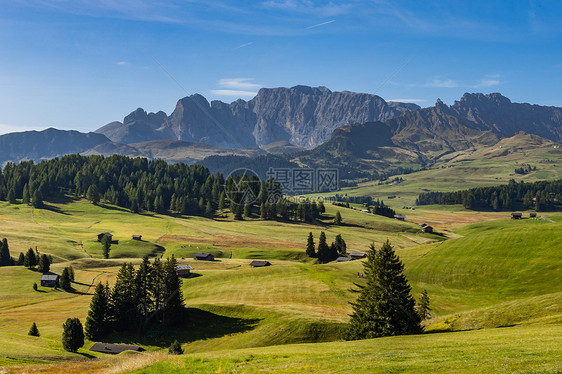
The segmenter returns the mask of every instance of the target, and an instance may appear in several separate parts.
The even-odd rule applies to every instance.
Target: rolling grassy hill
[[[340,367],[350,372],[375,370],[368,362],[376,358],[377,368],[413,371],[433,364],[437,369],[459,371],[466,360],[476,361],[484,371],[500,371],[501,363],[514,370],[544,370],[556,366],[553,350],[560,348],[560,325],[562,321],[561,256],[562,214],[548,214],[554,223],[539,219],[509,220],[504,213],[478,213],[431,207],[415,210],[416,219],[425,221],[440,214],[462,223],[484,221],[464,226],[450,225],[447,237],[419,233],[415,225],[340,207],[345,226],[328,224],[337,208],[327,204],[327,218],[317,225],[251,220],[240,222],[227,217],[215,219],[132,214],[120,208],[96,206],[80,200],[50,204],[48,210],[36,210],[26,206],[0,203],[0,237],[8,237],[13,255],[31,246],[54,256],[53,272],[59,273],[71,263],[76,273],[75,293],[67,293],[41,287],[35,292],[31,286],[41,275],[21,267],[0,267],[0,364],[16,369],[23,364],[38,364],[37,370],[71,372],[86,365],[104,371],[110,365],[122,371],[155,364],[145,372],[171,371],[178,367],[201,372],[220,370],[250,372],[272,369],[283,372],[330,370]],[[85,319],[94,285],[98,282],[112,282],[122,261],[138,262],[143,254],[167,256],[172,253],[194,267],[195,276],[182,282],[189,318],[171,333],[155,329],[144,335],[111,335],[107,341],[140,344],[152,352],[166,347],[175,339],[181,341],[188,356],[178,359],[155,353],[131,357],[106,358],[96,363],[83,363],[90,341],[76,356],[63,351],[60,343],[61,325],[68,316]],[[514,325],[518,327],[467,332],[378,339],[370,342],[326,343],[305,346],[286,344],[337,341],[351,310],[349,302],[356,296],[349,289],[365,280],[356,276],[362,269],[360,261],[314,265],[302,258],[306,236],[310,230],[316,235],[325,230],[330,241],[340,232],[346,240],[350,251],[365,250],[371,241],[378,243],[390,238],[403,261],[415,294],[426,288],[432,300],[433,318],[427,321],[427,331],[455,331]],[[111,260],[101,260],[101,245],[95,241],[95,234],[109,230],[120,243],[112,245]],[[198,262],[188,259],[197,250],[208,250],[224,256],[215,262]],[[249,258],[267,258],[274,266],[258,269],[249,268]],[[38,324],[42,337],[34,338],[26,335],[32,321]],[[131,234],[143,234],[143,242],[129,240]],[[545,339],[531,347],[537,333]],[[55,366],[43,366],[44,362],[60,362]],[[483,356],[494,346],[492,356]]]
[[[414,204],[417,197],[421,192],[436,191],[455,191],[474,187],[491,186],[508,183],[511,178],[517,181],[533,182],[540,180],[552,180],[562,178],[562,148],[554,148],[554,142],[529,134],[518,134],[512,137],[503,139],[493,146],[442,155],[433,166],[428,169],[409,174],[394,176],[388,181],[380,183],[375,181],[361,183],[356,187],[343,189],[339,194],[346,193],[351,196],[362,196],[366,195],[384,200],[385,204],[395,207]],[[537,170],[524,175],[514,173],[515,169],[528,164],[535,166]],[[395,178],[401,178],[405,181],[398,183],[391,182]],[[397,196],[392,201],[388,196]],[[331,194],[320,194],[325,197]]]

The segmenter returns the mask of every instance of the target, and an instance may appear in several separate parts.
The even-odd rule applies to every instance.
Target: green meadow
[[[16,373],[32,364],[35,372],[68,372],[95,371],[184,372],[328,372],[439,371],[482,371],[541,372],[562,370],[555,356],[562,348],[562,214],[546,214],[553,222],[540,219],[509,220],[504,213],[476,213],[457,207],[426,207],[410,212],[405,222],[329,205],[323,219],[316,224],[257,220],[235,221],[226,213],[213,219],[187,216],[133,214],[115,206],[99,206],[69,198],[67,202],[48,203],[47,209],[38,210],[22,204],[0,203],[0,237],[8,237],[12,257],[31,247],[54,257],[53,272],[60,273],[65,266],[72,265],[77,276],[71,293],[40,287],[35,292],[31,286],[40,279],[40,273],[21,267],[0,267],[0,365]],[[167,257],[172,254],[194,268],[192,277],[184,280],[182,289],[187,309],[186,320],[171,332],[154,328],[143,335],[111,334],[106,341],[142,345],[148,352],[92,360],[89,342],[75,355],[64,351],[60,342],[63,321],[72,316],[85,321],[93,288],[99,282],[113,282],[121,262],[139,263],[143,255]],[[306,237],[312,231],[317,241],[320,231],[325,231],[329,241],[340,233],[348,243],[348,251],[365,251],[373,241],[377,247],[388,238],[403,261],[415,296],[427,288],[431,299],[432,318],[425,322],[426,335],[393,337],[360,342],[342,342],[340,338],[356,295],[349,290],[365,281],[357,275],[363,271],[360,261],[316,265],[304,256]],[[96,234],[107,231],[115,235],[109,259],[103,260]],[[179,357],[166,355],[168,345],[177,338],[187,355]],[[191,258],[196,251],[211,252],[218,256],[215,262],[196,261]],[[439,234],[422,234],[415,222],[435,223]],[[251,268],[248,263],[256,257],[270,260],[272,267]],[[26,336],[33,321],[37,323],[41,338]],[[331,223],[338,209],[345,223],[338,227]],[[142,235],[142,241],[130,240],[133,233]]]

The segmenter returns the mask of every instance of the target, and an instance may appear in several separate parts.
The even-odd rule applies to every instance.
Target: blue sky
[[[404,100],[430,107],[438,97],[450,105],[465,92],[501,92],[513,101],[562,106],[562,4],[557,1],[361,1],[266,0],[262,1],[178,0],[171,1],[125,0],[118,1],[100,0],[0,0],[0,133],[50,127],[91,131],[113,120],[119,120],[138,107],[151,111],[163,110],[170,114],[178,99],[188,94],[199,93],[211,100],[233,101],[240,97],[248,101],[262,87],[289,87],[300,84],[327,87],[334,91],[344,90],[375,93],[387,100]]]

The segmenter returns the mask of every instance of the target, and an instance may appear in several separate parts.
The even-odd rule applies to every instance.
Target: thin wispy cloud
[[[411,103],[422,103],[427,101],[424,99],[413,99],[401,98],[399,99],[391,99],[386,101],[390,102],[394,102]]]
[[[220,89],[216,90],[209,91],[213,94],[222,96],[243,97],[253,97],[257,95],[257,92],[252,91],[236,90],[231,90]]]
[[[476,88],[484,88],[496,86],[500,84],[501,82],[499,79],[499,75],[495,74],[497,75],[488,75],[483,78],[477,83],[472,87]]]
[[[337,20],[329,20],[331,21],[324,22],[307,27],[304,29],[311,29],[315,28],[329,24],[330,24],[336,21]]]
[[[313,2],[309,0],[270,0],[262,3],[262,6],[266,8],[270,8],[288,12],[311,14],[324,17],[331,17],[348,13],[354,5],[348,1],[346,2],[339,2],[331,1],[326,4],[321,5],[317,5]]]
[[[223,78],[218,81],[217,84],[221,89],[215,89],[210,91],[212,94],[224,96],[247,97],[253,97],[257,95],[257,89],[258,89],[264,86],[262,84],[254,83],[254,78]]]
[[[440,88],[454,88],[459,86],[459,84],[457,81],[450,79],[443,80],[441,79],[433,79],[432,81],[427,83],[424,85],[425,87]]]
[[[252,82],[255,78],[225,78],[220,80],[216,83],[221,87],[232,89],[239,89],[244,90],[261,88],[263,85],[256,83]]]
[[[124,61],[121,61],[117,62],[117,65],[125,67],[128,67],[132,65],[130,62]]]
[[[253,40],[252,42],[249,42],[238,46],[233,49],[235,50],[247,47],[254,44]]]

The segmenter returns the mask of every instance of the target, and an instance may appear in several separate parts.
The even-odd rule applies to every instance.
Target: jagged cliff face
[[[173,113],[167,117],[163,112],[147,113],[139,108],[124,119],[123,123],[114,122],[95,131],[105,135],[115,142],[130,144],[129,143],[159,139],[174,139],[201,142],[224,147],[244,147],[261,146],[280,141],[286,141],[301,147],[312,148],[328,140],[334,129],[344,125],[374,121],[383,121],[398,116],[407,111],[420,109],[416,104],[388,103],[378,96],[348,92],[332,92],[324,87],[297,86],[292,88],[261,89],[256,97],[249,101],[238,100],[230,104],[214,101],[210,104],[202,95],[193,95],[179,100]]]

